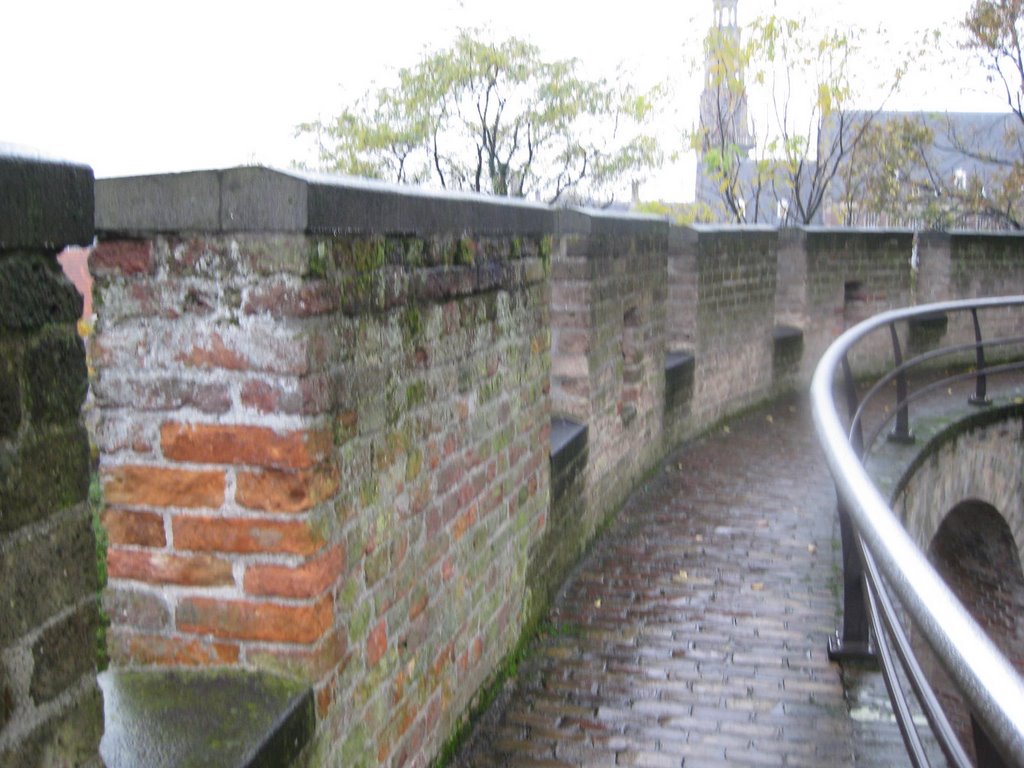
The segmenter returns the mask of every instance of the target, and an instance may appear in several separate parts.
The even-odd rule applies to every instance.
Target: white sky
[[[4,34],[0,54],[0,139],[90,164],[99,177],[232,166],[252,162],[284,167],[294,160],[309,159],[307,144],[293,137],[296,123],[332,115],[376,81],[383,85],[397,68],[415,64],[424,50],[445,46],[459,27],[488,27],[497,38],[513,34],[537,43],[549,57],[579,57],[589,74],[613,77],[621,64],[641,86],[668,80],[675,90],[658,130],[666,144],[696,121],[697,99],[688,61],[699,57],[699,43],[711,19],[712,0],[641,0],[605,5],[591,0],[418,0],[292,0],[288,2],[197,0],[157,3],[141,0],[10,0],[2,14]],[[766,12],[809,16],[819,23],[888,29],[888,42],[874,44],[875,51],[892,52],[923,27],[941,27],[952,37],[971,0],[930,0],[927,5],[902,0],[858,0],[854,3],[793,0],[739,0],[740,24]],[[998,98],[961,90],[961,85],[984,88],[984,77],[961,64],[943,64],[936,58],[887,106],[907,109],[1004,110]],[[692,172],[685,161],[649,181],[643,196],[681,199],[692,196]],[[864,80],[877,76],[878,65],[865,65]]]

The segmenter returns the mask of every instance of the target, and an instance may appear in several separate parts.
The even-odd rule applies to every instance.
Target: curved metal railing
[[[918,663],[899,619],[893,596],[924,637],[958,689],[984,735],[976,743],[979,759],[1000,761],[1006,765],[1024,766],[1024,681],[947,586],[906,531],[868,475],[863,460],[888,422],[896,422],[889,439],[912,440],[909,424],[910,405],[931,391],[970,378],[975,382],[972,404],[987,404],[987,383],[990,376],[1024,370],[1024,335],[984,341],[978,314],[1024,307],[1024,297],[1006,297],[934,304],[882,313],[847,331],[827,349],[816,370],[810,388],[815,426],[836,484],[844,559],[844,624],[830,648],[830,657],[878,656],[908,753],[916,766],[930,764],[895,665],[908,681],[948,762],[954,765],[971,765]],[[970,314],[975,341],[933,350],[904,361],[898,330],[905,323],[930,317]],[[868,336],[888,330],[895,365],[860,397],[849,357]],[[952,375],[931,374],[927,384],[910,393],[908,371],[939,362],[946,356],[959,363],[960,372]],[[865,410],[891,390],[895,383],[896,401],[886,420],[865,439],[863,423]],[[990,365],[985,361],[997,347],[1016,361]],[[845,397],[846,419],[841,418],[834,396],[837,385]],[[973,352],[974,366],[964,373],[964,354]]]

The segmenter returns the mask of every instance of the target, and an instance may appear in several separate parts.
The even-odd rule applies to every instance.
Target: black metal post
[[[839,517],[843,557],[843,620],[841,629],[828,640],[828,659],[838,661],[874,659],[875,655],[870,636],[870,623],[867,611],[867,600],[865,592],[864,571],[857,540],[858,535],[844,503],[840,500],[838,504],[837,513]]]
[[[875,658],[870,639],[870,626],[867,610],[863,565],[855,527],[841,498],[837,506],[843,555],[843,624],[833,637],[829,638],[828,655],[830,660],[838,661]],[[848,359],[844,354],[842,361],[844,380],[844,392],[850,421],[850,443],[858,457],[863,456],[863,431],[859,419],[855,419],[858,403],[855,382]]]
[[[969,399],[969,404],[977,406],[986,406],[991,404],[991,400],[987,396],[987,383],[986,368],[981,330],[976,308],[971,307],[971,312],[974,326],[976,346],[976,391]]]
[[[897,412],[895,426],[888,436],[889,441],[907,444],[914,442],[914,437],[909,427],[909,418],[907,398],[908,394],[908,384],[906,374],[904,369],[901,349],[895,323],[889,325],[893,347],[895,366],[897,374],[896,382],[897,386],[896,404]]]

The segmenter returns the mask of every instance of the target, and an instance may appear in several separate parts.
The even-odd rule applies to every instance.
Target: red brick
[[[371,631],[366,643],[367,664],[367,668],[374,667],[380,661],[387,649],[387,635],[386,620],[382,618]]]
[[[149,506],[198,508],[207,507],[218,508],[224,501],[225,478],[224,471],[171,469],[138,465],[123,465],[107,469],[103,475],[103,491],[105,501],[110,504],[142,505]]]
[[[315,692],[316,702],[316,712],[318,721],[323,721],[326,717],[334,700],[334,680],[330,680]]]
[[[178,555],[160,552],[121,549],[113,547],[107,553],[108,572],[111,578],[135,580],[157,584],[176,584],[196,586],[222,586],[234,584],[231,561],[206,555]]]
[[[320,639],[333,625],[333,606],[329,595],[316,602],[304,605],[284,605],[273,603],[200,597],[185,597],[179,602],[176,614],[176,622],[180,631],[224,638],[298,644],[311,644]]]
[[[319,595],[336,583],[345,569],[346,562],[345,547],[337,545],[319,556],[295,567],[276,565],[253,564],[247,567],[244,577],[244,589],[247,594],[261,596],[271,596],[295,598],[309,598]]]
[[[409,610],[409,617],[410,621],[415,621],[425,610],[429,601],[429,595],[427,592],[423,592],[418,598],[411,603]]]
[[[213,333],[207,345],[199,345],[192,347],[189,351],[178,354],[174,359],[187,367],[208,369],[213,368],[240,371],[249,369],[250,365],[248,358],[240,353],[227,347],[218,333]]]
[[[338,307],[338,294],[326,281],[314,281],[305,283],[297,287],[280,284],[260,284],[250,290],[243,306],[243,312],[247,314],[268,314],[275,318],[294,317],[310,317],[334,312]]]
[[[118,510],[106,509],[102,514],[101,520],[111,545],[132,545],[159,548],[166,546],[166,539],[163,519],[159,514],[133,510]]]
[[[93,250],[89,258],[89,268],[95,274],[101,275],[120,274],[125,275],[150,274],[154,273],[155,263],[151,242],[144,240],[119,240],[99,243]]]
[[[270,469],[257,472],[237,472],[235,499],[237,503],[249,509],[278,513],[296,513],[305,511],[330,498],[337,492],[340,482],[338,470],[333,464],[325,464],[312,471],[290,472]]]
[[[249,553],[273,553],[311,555],[323,548],[324,542],[310,530],[309,526],[300,521],[266,521],[250,519],[201,516],[179,516],[172,519],[172,530],[175,548],[179,550]]]
[[[477,517],[477,510],[475,505],[457,518],[452,530],[452,535],[455,541],[459,541],[462,537],[476,521]]]
[[[112,659],[120,665],[203,666],[235,664],[239,658],[239,649],[237,645],[229,643],[207,641],[185,638],[122,632],[112,629],[108,634],[108,642]]]
[[[161,445],[164,457],[177,461],[200,463],[252,465],[279,468],[302,469],[314,466],[329,454],[333,446],[332,434],[326,430],[298,430],[282,433],[265,427],[224,424],[185,424],[177,422],[165,422],[161,428]]]

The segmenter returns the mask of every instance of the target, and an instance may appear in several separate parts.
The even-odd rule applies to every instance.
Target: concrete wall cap
[[[310,234],[397,234],[401,235],[546,234],[553,230],[555,213],[550,207],[535,202],[468,193],[451,193],[349,177],[255,166],[187,173],[103,179],[96,183],[96,229],[101,232],[140,234],[183,231],[216,232],[294,232]]]

